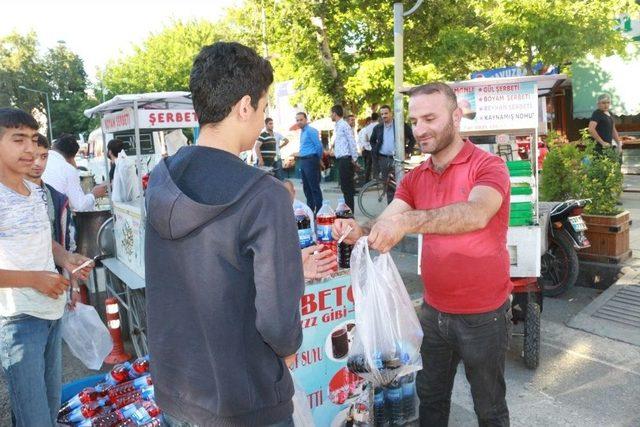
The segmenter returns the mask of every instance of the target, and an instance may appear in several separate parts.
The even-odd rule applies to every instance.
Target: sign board
[[[472,72],[471,77],[472,79],[483,78],[495,78],[500,77],[505,78],[526,76],[527,72],[526,68],[518,66],[510,66],[508,67],[504,67]],[[551,66],[545,66],[541,61],[533,65],[532,70],[534,75],[538,75],[542,74],[547,75],[554,74],[558,74],[559,71],[557,67]]]
[[[538,107],[537,85],[532,81],[483,84],[481,79],[470,83],[452,85],[458,99],[458,106],[463,110],[463,117],[461,123],[461,132],[465,134],[472,134],[476,132],[491,132],[500,133],[505,130],[538,129]]]
[[[134,127],[134,118],[133,109],[129,108],[123,109],[125,110],[104,115],[101,121],[101,126],[104,133],[113,133],[121,131],[133,129]]]
[[[357,376],[348,372],[346,365],[349,351],[355,332],[355,317],[352,288],[349,275],[342,275],[326,281],[308,284],[301,302],[301,315],[304,338],[302,345],[297,354],[293,370],[293,377],[306,393],[316,426],[344,426],[349,412],[359,397],[363,396],[364,381]]]
[[[141,129],[164,129],[187,128],[199,127],[198,119],[193,109],[175,110],[150,110],[142,109],[138,111],[139,127]]]

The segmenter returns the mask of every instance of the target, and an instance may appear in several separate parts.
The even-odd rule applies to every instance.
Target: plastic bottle
[[[386,413],[385,400],[385,394],[383,388],[376,388],[374,392],[374,427],[384,427],[389,425],[388,420]]]
[[[404,421],[403,414],[403,391],[399,380],[396,379],[389,384],[385,389],[385,399],[387,407],[388,417],[391,426],[402,425]]]
[[[409,421],[415,417],[415,379],[414,374],[403,376],[400,380],[402,387],[402,405],[404,420]]]
[[[332,227],[335,221],[336,217],[334,210],[330,207],[329,201],[325,200],[321,208],[316,215],[316,228],[318,243],[329,248],[336,257],[337,255],[337,251],[336,242],[332,235]]]
[[[149,372],[149,356],[145,356],[135,360],[131,365],[131,367],[128,372],[129,379],[134,379],[139,377]]]
[[[98,400],[84,404],[65,416],[57,420],[63,424],[71,424],[80,423],[102,414],[111,412],[110,402],[108,398],[103,398]]]
[[[75,409],[85,404],[98,400],[106,395],[106,391],[102,391],[95,389],[97,388],[89,387],[84,389],[79,393],[74,396],[65,403],[61,408],[58,413],[58,419],[71,412]]]
[[[112,406],[117,409],[124,407],[141,400],[148,400],[154,398],[154,386],[146,386],[131,392],[127,394],[119,396],[112,401]]]
[[[338,263],[340,268],[350,268],[350,258],[352,247],[353,246],[343,242],[339,244],[338,251]],[[350,207],[346,204],[345,199],[342,197],[338,199],[338,204],[336,210],[336,218],[345,219],[355,218]]]
[[[154,418],[159,416],[161,411],[153,401],[140,401],[110,413],[101,414],[89,420],[86,420],[79,424],[78,427],[114,427],[123,423],[129,420],[136,424],[123,424],[126,425],[135,425],[139,426],[152,422]]]
[[[313,236],[311,227],[311,223],[310,219],[303,208],[296,208],[294,212],[295,218],[297,224],[299,241],[301,248],[305,248],[313,245]]]
[[[129,394],[142,388],[148,386],[153,385],[153,383],[150,375],[146,375],[139,378],[118,385],[113,387],[108,391],[108,395],[111,401],[115,401],[122,396]]]
[[[125,362],[115,366],[110,372],[106,374],[105,378],[105,382],[107,386],[111,386],[122,383],[126,381],[130,380],[129,373],[131,366],[131,362]]]

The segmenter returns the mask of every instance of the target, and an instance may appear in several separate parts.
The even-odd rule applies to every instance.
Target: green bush
[[[622,192],[623,186],[623,177],[620,167],[620,157],[613,149],[607,148],[599,155],[595,150],[595,142],[586,136],[583,131],[582,140],[577,143],[569,143],[563,140],[556,135],[550,135],[548,140],[549,152],[544,161],[540,193],[541,200],[556,201],[570,199],[587,198],[592,200],[585,208],[585,213],[596,215],[616,215],[622,211],[616,204]]]

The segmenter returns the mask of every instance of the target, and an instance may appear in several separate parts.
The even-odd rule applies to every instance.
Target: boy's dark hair
[[[190,87],[194,109],[198,117],[200,126],[222,122],[229,114],[233,106],[243,97],[247,95],[251,96],[251,106],[256,109],[260,99],[267,91],[273,80],[273,69],[269,61],[259,56],[253,49],[236,42],[217,42],[202,49],[194,61],[190,76]]]
[[[113,139],[108,142],[107,147],[107,151],[112,153],[116,158],[119,154],[124,148],[124,142],[118,139]]]
[[[23,126],[34,130],[38,130],[39,126],[36,120],[28,113],[20,109],[12,108],[0,108],[0,135],[1,137],[6,128],[19,128]]]
[[[54,149],[59,152],[67,159],[73,158],[79,150],[79,145],[76,140],[75,136],[68,134],[64,134],[59,137],[55,141],[53,145]]]
[[[419,95],[430,95],[435,93],[439,93],[445,96],[446,100],[449,105],[449,110],[454,111],[458,107],[457,102],[457,97],[455,93],[451,87],[445,83],[441,82],[434,82],[422,85],[413,87],[406,92],[411,97]]]
[[[372,112],[371,119],[373,121],[378,121],[379,119],[379,114],[375,112],[373,114]]]
[[[265,126],[266,125],[271,122],[273,121],[273,119],[269,117],[267,117],[264,122],[265,122]]]
[[[38,146],[43,148],[50,149],[50,144],[47,138],[43,135],[39,133],[38,132],[37,140],[37,144]]]
[[[385,109],[389,110],[391,112],[393,111],[389,105],[385,104],[380,107],[380,110]]]
[[[342,106],[343,105],[335,105],[331,108],[331,112],[336,114],[337,116],[342,117],[344,116],[344,110]]]
[[[355,117],[355,115],[354,114],[350,114],[346,117],[348,118]]]
[[[306,119],[308,118],[306,113],[304,112],[299,112],[295,114],[297,115],[301,115]]]

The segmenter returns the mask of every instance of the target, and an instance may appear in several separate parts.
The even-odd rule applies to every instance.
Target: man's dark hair
[[[38,146],[43,148],[50,149],[50,144],[47,138],[43,135],[39,133],[38,132],[37,139],[37,144]]]
[[[119,154],[124,148],[124,142],[118,139],[113,139],[108,142],[107,147],[107,151],[112,153],[116,158]]]
[[[389,105],[385,104],[380,107],[380,110],[385,109],[389,110],[391,112],[393,111]]]
[[[378,121],[379,119],[379,114],[374,112],[374,113],[371,114],[371,120],[374,121]]]
[[[253,49],[236,42],[217,42],[203,48],[194,61],[190,76],[190,87],[194,109],[198,117],[200,126],[222,122],[229,114],[233,106],[246,95],[250,95],[252,108],[256,109],[260,99],[267,91],[273,80],[273,69],[269,61],[259,56]]]
[[[355,115],[354,114],[350,114],[346,117],[348,118],[355,117]]]
[[[445,83],[441,82],[432,82],[424,85],[416,86],[408,90],[407,94],[411,97],[419,95],[430,95],[435,93],[439,93],[445,96],[448,102],[451,111],[454,111],[458,107],[457,102],[457,98],[454,91],[450,86]]]
[[[273,119],[269,117],[268,116],[265,120],[265,125],[266,125],[271,122],[273,122]]]
[[[68,134],[63,134],[54,141],[53,148],[60,153],[67,159],[73,158],[79,150],[79,145],[76,140],[75,136]]]
[[[1,137],[6,128],[19,128],[23,126],[35,130],[39,128],[37,121],[28,113],[20,109],[12,108],[0,108],[0,135]]]
[[[295,114],[297,115],[301,115],[306,119],[308,118],[306,113],[304,112],[299,112]]]
[[[335,105],[331,108],[331,112],[342,118],[344,115],[344,110],[342,106],[343,105]]]

